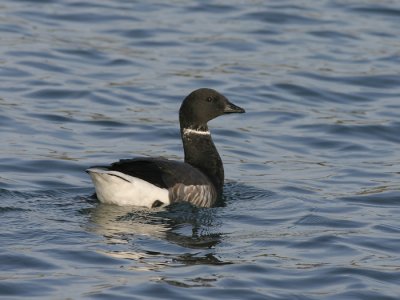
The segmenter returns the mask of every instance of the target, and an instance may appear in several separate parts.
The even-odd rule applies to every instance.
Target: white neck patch
[[[205,135],[210,135],[210,132],[208,131],[197,130],[193,129],[185,128],[183,130],[183,134],[186,135],[190,134]]]

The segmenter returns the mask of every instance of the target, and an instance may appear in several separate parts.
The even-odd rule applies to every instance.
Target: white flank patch
[[[121,206],[127,206],[131,205],[152,208],[153,203],[157,200],[161,201],[166,205],[170,204],[169,197],[169,193],[167,189],[160,188],[150,183],[139,178],[133,177],[117,171],[112,171],[95,168],[91,168],[86,171],[88,171],[95,187],[97,197],[100,202],[110,204],[115,204]]]
[[[184,135],[191,134],[206,135],[210,135],[210,131],[204,131],[192,129],[186,128],[184,128],[183,131]]]

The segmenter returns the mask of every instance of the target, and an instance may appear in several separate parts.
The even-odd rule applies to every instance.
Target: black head
[[[199,129],[206,126],[207,122],[221,115],[231,113],[244,113],[245,110],[233,104],[224,96],[213,89],[202,88],[194,91],[185,98],[181,106],[179,113],[181,127],[186,128],[194,128]]]

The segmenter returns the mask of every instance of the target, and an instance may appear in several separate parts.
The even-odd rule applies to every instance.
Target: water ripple
[[[398,299],[399,292],[399,249],[399,121],[399,5],[392,1],[349,3],[338,0],[320,2],[305,0],[300,2],[220,1],[207,3],[145,2],[126,1],[4,0],[1,5],[0,32],[0,127],[0,212],[2,223],[0,231],[0,297],[11,298],[131,299],[138,298],[202,299],[207,298],[284,299]],[[233,102],[246,109],[246,114],[218,118],[209,123],[216,146],[224,162],[226,180],[223,196],[217,208],[201,209],[183,204],[153,210],[102,205],[95,200],[90,179],[84,171],[87,167],[136,156],[161,156],[181,160],[183,153],[179,135],[178,112],[182,100],[188,92],[203,86],[220,90]]]

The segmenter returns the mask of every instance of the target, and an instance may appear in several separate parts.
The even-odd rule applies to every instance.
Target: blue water
[[[324,299],[399,299],[400,288],[400,3],[396,1],[289,0],[285,1],[135,1],[3,0],[0,7],[0,298],[11,299]],[[177,112],[183,97],[198,87],[212,87],[246,110],[246,114],[225,116],[211,122],[213,137],[225,164],[226,181],[223,207],[200,209],[182,205],[152,211],[141,209],[101,205],[92,198],[93,187],[84,169],[92,165],[110,163],[121,158],[148,155],[182,159]]]

